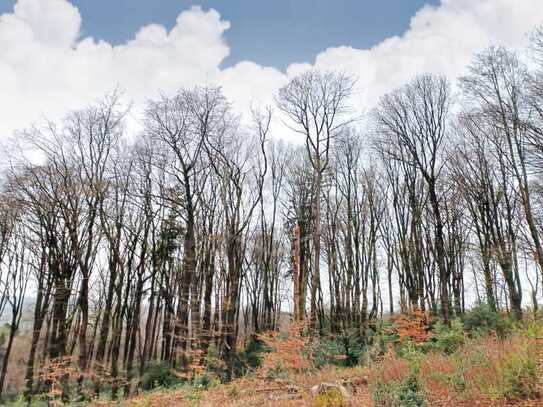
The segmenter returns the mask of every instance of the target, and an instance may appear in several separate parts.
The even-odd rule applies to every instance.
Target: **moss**
[[[330,388],[315,396],[315,405],[318,407],[349,407],[348,399],[347,401],[344,396],[340,390],[336,388]]]

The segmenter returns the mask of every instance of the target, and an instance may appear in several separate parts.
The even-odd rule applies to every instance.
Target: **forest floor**
[[[119,405],[136,407],[151,406],[171,407],[176,406],[296,406],[314,406],[316,402],[311,392],[312,387],[324,382],[341,383],[348,389],[351,401],[353,406],[372,406],[367,384],[362,382],[364,377],[364,369],[357,367],[355,368],[327,368],[311,374],[303,374],[293,375],[289,380],[277,381],[267,381],[255,377],[238,379],[228,384],[222,384],[206,390],[190,388],[170,389],[164,389],[146,393],[134,398],[123,401]],[[111,406],[111,402],[95,402],[94,407]]]
[[[364,361],[353,367],[328,366],[307,369],[294,341],[275,342],[276,352],[271,352],[263,364],[264,368],[283,361],[282,374],[269,374],[277,370],[260,370],[227,384],[216,384],[207,388],[186,385],[170,389],[158,389],[121,402],[121,406],[261,406],[316,406],[320,407],[373,406],[393,407],[398,406],[543,406],[543,322],[533,322],[516,329],[504,336],[491,332],[480,335],[468,335],[460,323],[449,328],[439,328],[420,341],[409,341],[399,345],[382,344],[366,353]],[[93,402],[95,407],[112,406],[111,402]],[[316,393],[318,384],[325,390]]]

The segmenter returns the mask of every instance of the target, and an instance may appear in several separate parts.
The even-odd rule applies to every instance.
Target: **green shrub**
[[[372,395],[376,407],[417,407],[424,406],[425,402],[425,394],[418,380],[421,362],[424,358],[424,354],[419,345],[411,341],[402,342],[396,349],[396,353],[407,361],[409,369],[409,374],[402,382],[377,383],[373,386]]]
[[[467,387],[464,370],[460,369],[456,369],[453,373],[449,375],[448,381],[451,386],[454,390],[456,392],[460,394],[461,394],[466,391]]]
[[[514,323],[510,318],[499,313],[493,310],[486,304],[480,304],[465,314],[463,321],[465,330],[473,335],[482,335],[494,332],[500,337],[505,337],[511,333],[514,328]]]
[[[205,373],[203,374],[195,377],[192,384],[195,387],[201,389],[208,389],[215,386],[219,384],[221,382],[213,375],[208,374],[210,373]]]
[[[145,390],[150,390],[159,387],[163,387],[165,388],[174,386],[179,384],[182,382],[179,377],[175,375],[171,368],[164,363],[155,363],[149,365],[146,369],[142,377],[142,388]]]
[[[380,361],[387,352],[389,347],[393,346],[397,341],[397,336],[383,333],[375,336],[372,343],[366,348],[366,352],[360,356],[361,362],[368,364]]]
[[[314,367],[319,368],[328,365],[334,365],[348,367],[356,366],[361,360],[364,353],[364,349],[356,333],[350,332],[331,338],[321,338],[312,344],[311,350],[314,360]]]
[[[531,321],[526,325],[521,333],[521,334],[526,336],[527,338],[536,339],[543,337],[543,325],[541,322],[535,321]]]
[[[537,393],[538,378],[537,361],[534,355],[527,349],[521,352],[512,353],[510,357],[505,362],[502,368],[503,384],[501,391],[503,397],[509,400],[528,399],[535,397]]]
[[[414,407],[423,406],[425,402],[425,398],[419,383],[417,374],[410,374],[407,378],[402,384],[400,388],[400,405],[407,407]]]
[[[311,351],[313,355],[314,359],[314,364],[315,368],[319,369],[325,366],[333,364],[338,364],[342,361],[343,357],[343,353],[340,344],[336,340],[328,338],[320,338],[311,344]]]
[[[240,395],[240,391],[238,387],[235,385],[233,385],[228,388],[227,395],[229,399],[234,399],[232,400],[238,399]]]
[[[376,407],[420,407],[425,405],[425,397],[418,380],[418,375],[413,371],[406,379],[401,382],[377,383],[372,387],[372,398]]]
[[[279,380],[285,380],[289,378],[289,370],[282,365],[281,363],[277,363],[274,367],[267,370],[266,373],[266,380],[270,381]]]
[[[456,319],[451,322],[450,328],[440,321],[435,324],[432,339],[427,345],[427,349],[433,350],[450,355],[460,348],[465,343],[465,335],[462,320]]]
[[[389,319],[380,322],[379,326],[370,338],[366,342],[365,352],[360,357],[359,363],[369,364],[380,361],[387,352],[389,348],[394,346],[398,341],[399,337],[394,331],[394,323]]]
[[[400,399],[399,397],[401,384],[397,382],[393,382],[387,383],[377,382],[372,387],[372,399],[376,407],[396,407],[400,405]]]
[[[424,357],[424,347],[412,341],[408,340],[400,343],[397,343],[394,349],[396,354],[407,361],[412,371],[418,371],[421,361]]]
[[[205,368],[205,371],[208,376],[215,378],[221,381],[225,381],[226,379],[227,367],[225,362],[220,356],[218,349],[213,343],[208,348],[203,364]]]
[[[261,340],[254,336],[250,336],[242,352],[240,352],[239,359],[246,369],[256,370],[260,366],[262,359],[262,354],[271,351]]]
[[[344,358],[343,365],[350,367],[358,365],[362,359],[365,352],[365,348],[362,343],[361,339],[356,332],[346,332],[345,334],[341,335],[338,339],[341,345],[342,350]]]

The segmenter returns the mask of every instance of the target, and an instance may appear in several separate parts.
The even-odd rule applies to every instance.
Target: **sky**
[[[156,97],[159,92],[173,93],[180,88],[206,84],[219,84],[238,112],[245,112],[254,104],[271,104],[276,91],[296,74],[312,68],[341,70],[357,77],[357,91],[353,99],[355,110],[363,112],[371,108],[383,94],[403,84],[419,72],[445,73],[452,81],[464,72],[474,53],[496,44],[523,51],[527,44],[528,33],[543,20],[542,0],[277,0],[270,1],[214,0],[195,2],[187,0],[0,0],[0,140],[45,118],[57,120],[69,111],[83,107],[117,88],[123,91],[124,100],[134,106],[131,117],[136,130],[140,110],[146,99]],[[279,125],[275,129],[277,137],[290,138]]]
[[[82,18],[81,35],[102,39],[114,44],[121,44],[129,40],[140,27],[152,23],[159,23],[170,29],[174,26],[178,14],[196,4],[205,9],[213,8],[219,12],[222,18],[232,23],[224,35],[230,47],[230,53],[221,66],[227,67],[244,60],[250,60],[262,65],[268,65],[284,70],[291,62],[303,62],[311,60],[323,49],[341,45],[349,45],[359,48],[367,48],[390,36],[400,33],[408,28],[410,17],[425,4],[437,4],[438,0],[279,0],[265,1],[243,0],[208,0],[195,3],[189,0],[75,0],[71,3],[78,8]],[[12,11],[15,0],[0,0],[0,13]]]

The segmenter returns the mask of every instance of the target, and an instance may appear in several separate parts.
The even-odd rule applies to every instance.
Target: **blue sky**
[[[317,54],[326,48],[342,45],[350,45],[356,48],[368,48],[393,35],[399,35],[407,29],[412,15],[425,4],[438,4],[439,0],[272,0],[265,1],[245,0],[204,0],[196,2],[187,0],[73,0],[72,3],[78,7],[83,19],[82,35],[106,40],[114,44],[122,43],[131,38],[140,27],[150,23],[159,23],[171,29],[178,14],[194,5],[201,5],[204,9],[213,8],[219,12],[222,18],[231,21],[231,28],[224,34],[230,47],[230,55],[223,63],[224,68],[242,60],[251,60],[259,64],[283,69],[292,62],[312,62]],[[11,11],[15,0],[0,0],[0,13]]]

